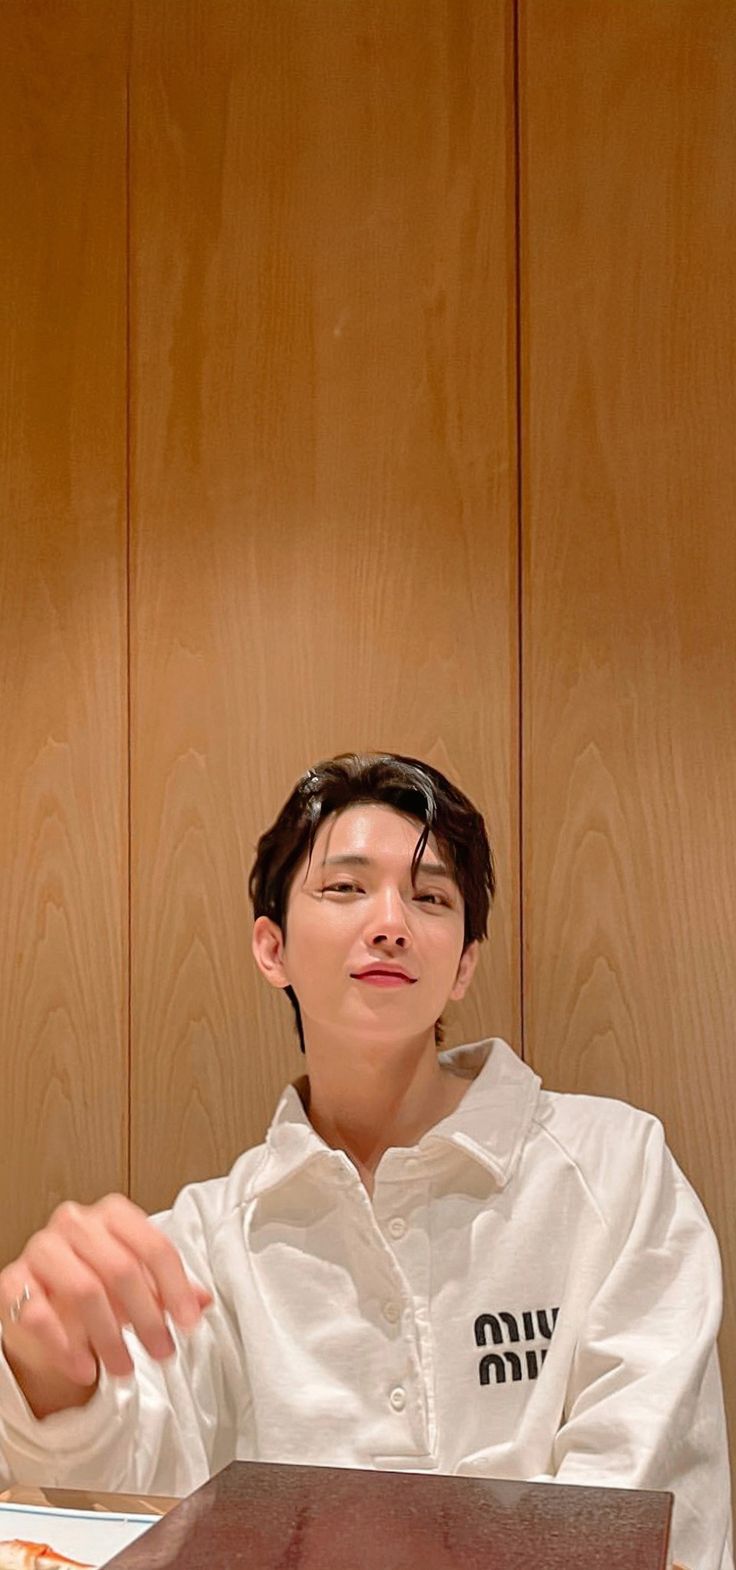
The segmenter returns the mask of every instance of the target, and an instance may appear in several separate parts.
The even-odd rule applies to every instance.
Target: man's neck
[[[406,1043],[331,1043],[307,1044],[308,1095],[307,1112],[315,1130],[331,1147],[344,1150],[355,1164],[368,1189],[372,1192],[372,1176],[384,1152],[391,1147],[410,1147],[456,1107],[467,1089],[467,1082],[439,1064],[433,1031],[429,1037]]]

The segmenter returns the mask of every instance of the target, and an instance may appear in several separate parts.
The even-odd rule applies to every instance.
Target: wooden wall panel
[[[733,413],[736,393],[736,29],[730,0],[524,1],[521,33],[522,357],[523,663],[524,984],[526,1054],[550,1085],[621,1097],[662,1117],[672,1150],[699,1192],[719,1234],[726,1272],[726,1313],[720,1347],[733,1433],[736,1438],[736,1244],[733,1237],[736,1080],[736,616],[736,450]]]
[[[0,776],[0,1032],[3,1094],[0,1103],[0,1187],[3,1197],[0,1262],[7,1262],[64,1196],[86,1201],[127,1183],[127,800],[125,583],[125,5],[101,6],[92,0],[4,0],[0,16],[0,342],[0,417],[3,499],[0,526],[0,713],[3,719]]]
[[[482,969],[448,1040],[499,1031],[518,1043],[516,834],[516,566],[513,461],[513,234],[511,12],[500,0],[246,0],[150,6],[135,5],[132,88],[132,514],[133,1196],[147,1208],[168,1203],[182,1182],[224,1170],[241,1149],[261,1138],[282,1085],[302,1069],[289,1005],[260,979],[251,956],[247,878],[257,839],[309,763],[340,750],[377,746],[421,755],[450,771],[486,811],[498,860],[500,891]]]

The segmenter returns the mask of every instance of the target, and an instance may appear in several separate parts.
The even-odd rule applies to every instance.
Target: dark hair
[[[482,815],[456,786],[435,768],[416,759],[391,753],[346,753],[318,763],[301,777],[270,829],[260,836],[248,886],[255,919],[265,914],[286,933],[286,908],[291,880],[306,851],[310,862],[317,830],[327,817],[359,803],[382,803],[425,823],[414,852],[411,867],[412,881],[431,832],[450,865],[464,901],[465,926],[463,952],[472,941],[485,939],[490,906],[495,892],[494,862]],[[306,1050],[298,1001],[291,985],[284,989],[294,1009],[301,1050]],[[440,1046],[444,1039],[441,1020],[435,1023],[435,1043]]]

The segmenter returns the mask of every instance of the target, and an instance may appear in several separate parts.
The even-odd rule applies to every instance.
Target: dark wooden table
[[[423,1474],[234,1462],[183,1501],[155,1500],[153,1511],[162,1517],[141,1537],[109,1562],[110,1570],[277,1570],[615,1570],[666,1570],[672,1500],[669,1493],[462,1478]],[[146,1508],[147,1496],[75,1494],[73,1502],[115,1500],[108,1508]],[[46,1490],[44,1497],[56,1506],[73,1497],[58,1490]]]

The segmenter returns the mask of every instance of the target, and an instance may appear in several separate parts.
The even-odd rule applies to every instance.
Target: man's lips
[[[372,966],[360,972],[352,973],[353,979],[357,979],[377,985],[392,987],[414,984],[416,978],[412,977],[398,967],[388,967]]]

